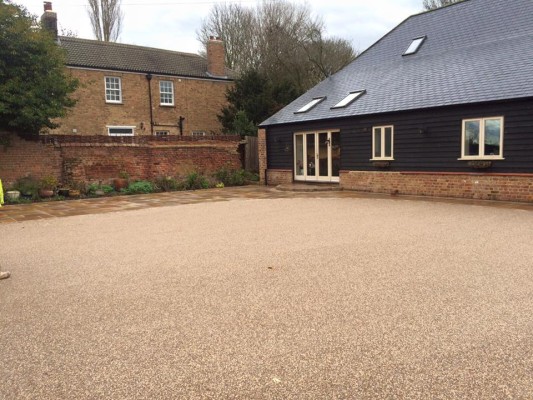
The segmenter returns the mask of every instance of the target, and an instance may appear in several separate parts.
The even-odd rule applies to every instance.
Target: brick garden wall
[[[480,173],[439,173],[405,172],[375,172],[353,171],[340,171],[340,184],[342,188],[351,190],[380,193],[462,198],[509,201],[533,202],[533,174],[502,174]]]
[[[210,173],[222,168],[235,169],[241,168],[240,154],[238,150],[240,138],[232,136],[206,138],[178,137],[166,138],[144,137],[112,138],[103,136],[93,137],[46,136],[37,141],[29,141],[21,139],[16,136],[11,136],[10,143],[5,149],[0,143],[0,178],[7,187],[18,178],[31,175],[38,179],[51,175],[62,181],[96,182],[101,180],[105,183],[119,176],[120,171],[126,171],[132,179],[153,179],[163,176],[184,175],[194,171]]]
[[[0,177],[5,187],[20,177],[30,175],[40,179],[46,176],[51,176],[60,177],[62,173],[62,161],[61,152],[54,148],[39,141],[29,141],[23,140],[14,135],[1,135],[2,141],[0,145]]]

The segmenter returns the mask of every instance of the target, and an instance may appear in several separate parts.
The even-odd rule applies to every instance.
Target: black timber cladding
[[[293,169],[293,137],[295,132],[313,132],[323,130],[340,130],[341,160],[341,169],[366,171],[379,170],[372,165],[372,138],[371,134],[373,126],[394,125],[394,158],[388,171],[457,172],[476,172],[463,160],[458,160],[461,156],[462,119],[504,116],[503,156],[505,160],[493,160],[493,166],[485,172],[504,173],[533,173],[533,98],[524,100],[456,106],[331,120],[272,126],[267,129],[267,161],[269,169]]]

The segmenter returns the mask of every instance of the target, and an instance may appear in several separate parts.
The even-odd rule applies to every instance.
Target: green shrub
[[[32,202],[32,200],[27,198],[19,197],[20,198],[11,200],[13,199],[6,198],[4,199],[6,204],[27,204]]]
[[[135,181],[137,182],[130,183],[128,187],[122,191],[125,193],[130,194],[151,193],[154,191],[154,187],[152,183],[148,181]]]
[[[40,188],[48,190],[52,190],[56,188],[58,186],[58,182],[56,178],[53,176],[47,176],[43,178],[40,183]]]
[[[254,172],[246,171],[244,173],[245,181],[252,182],[258,182],[260,179],[259,174]]]
[[[210,187],[210,183],[205,176],[202,175],[195,172],[190,174],[186,177],[183,187],[187,190],[206,189]]]
[[[27,198],[38,199],[39,197],[38,193],[41,186],[41,182],[31,176],[26,176],[28,177],[19,178],[13,186],[12,190],[18,190],[21,194],[23,196]]]
[[[90,194],[95,194],[96,191],[101,190],[106,194],[108,194],[114,191],[113,187],[109,185],[105,185],[94,183],[87,186],[87,193]]]
[[[171,191],[175,191],[181,189],[181,186],[179,182],[175,179],[169,176],[165,177],[160,177],[155,180],[155,185],[158,189],[166,192]]]
[[[114,187],[110,185],[101,185],[100,189],[104,191],[105,194],[108,194],[113,192],[114,191]]]
[[[226,186],[241,186],[245,184],[245,171],[241,169],[239,170],[230,170],[223,168],[215,172],[214,176],[217,181],[222,183]]]

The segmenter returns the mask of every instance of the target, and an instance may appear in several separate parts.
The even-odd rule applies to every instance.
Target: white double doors
[[[295,133],[294,137],[294,177],[296,181],[335,182],[339,182],[340,156],[340,132],[336,131],[320,131],[316,132]]]

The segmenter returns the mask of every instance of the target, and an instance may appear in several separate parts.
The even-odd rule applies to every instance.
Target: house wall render
[[[227,103],[225,96],[226,89],[232,82],[220,80],[207,80],[154,75],[149,83],[146,77],[146,74],[74,68],[68,67],[69,71],[73,77],[79,80],[80,86],[73,96],[78,102],[65,118],[59,121],[62,126],[50,132],[54,134],[108,135],[107,126],[135,126],[135,135],[151,135],[151,122],[148,84],[151,88],[154,131],[167,131],[172,135],[180,135],[179,120],[183,116],[183,135],[191,135],[193,131],[202,131],[208,134],[220,134],[221,126],[217,116]],[[121,78],[122,100],[121,104],[106,103],[105,92],[105,77],[117,77]],[[174,105],[160,105],[160,81],[171,81],[174,89]]]

